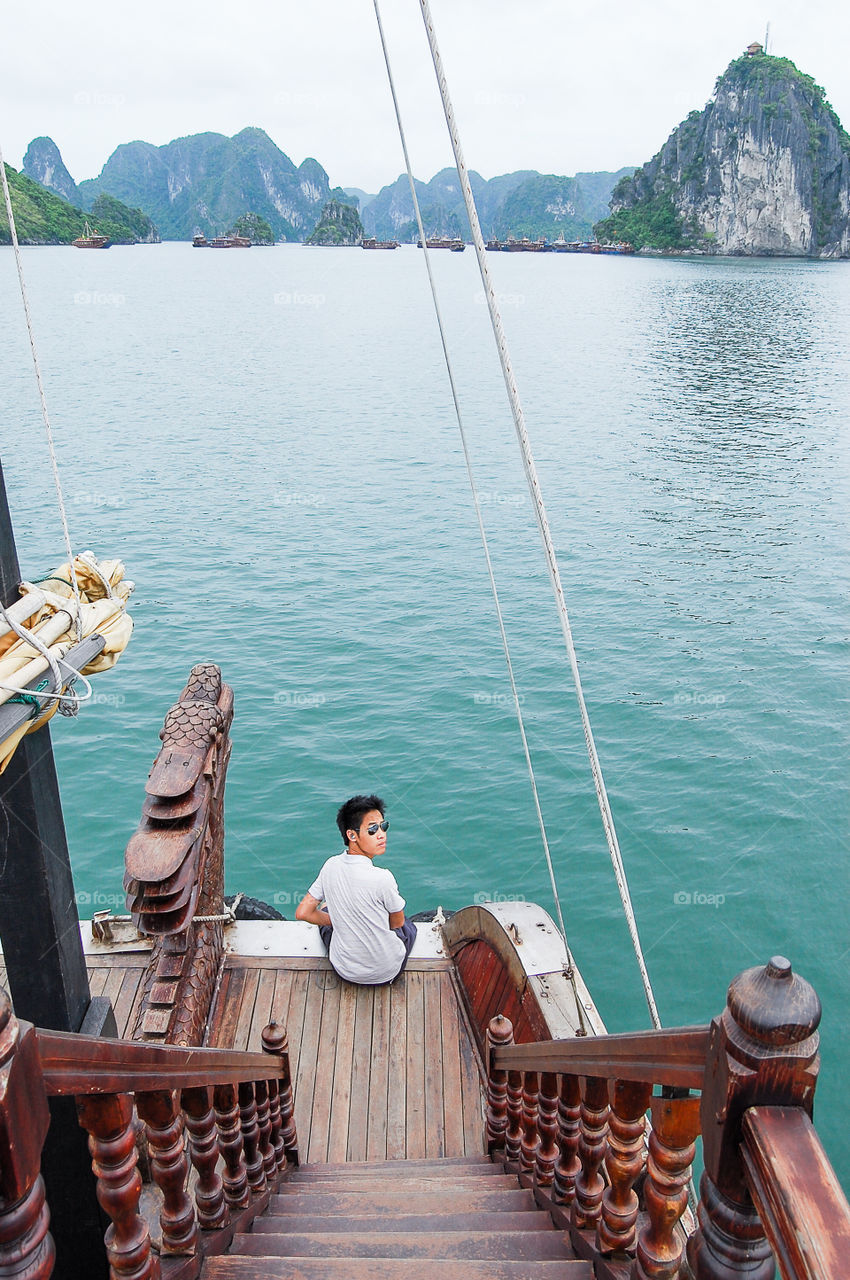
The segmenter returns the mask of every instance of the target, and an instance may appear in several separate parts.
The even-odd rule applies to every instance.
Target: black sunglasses
[[[370,823],[366,829],[368,835],[373,836],[380,830],[384,832],[388,831],[390,825],[389,820],[382,820],[384,821]]]

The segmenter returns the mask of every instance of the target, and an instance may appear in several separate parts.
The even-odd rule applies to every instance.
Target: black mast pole
[[[0,780],[0,938],[10,994],[16,1015],[46,1029],[79,1032],[84,1025],[89,1034],[116,1035],[110,1002],[91,999],[49,727],[45,727],[23,738]],[[107,1277],[108,1269],[103,1241],[105,1222],[95,1197],[95,1185],[85,1134],[78,1124],[74,1099],[55,1098],[51,1100],[51,1123],[42,1159],[52,1231],[58,1249],[54,1278]],[[17,599],[21,577],[2,469],[0,463],[0,596],[5,607]]]

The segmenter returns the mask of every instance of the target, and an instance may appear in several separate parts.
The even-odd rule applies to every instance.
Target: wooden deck
[[[457,992],[452,962],[435,959],[411,960],[405,973],[393,986],[358,987],[338,979],[325,959],[260,958],[231,956],[225,969],[210,1024],[209,1045],[259,1050],[261,1030],[273,1018],[287,1026],[295,1091],[295,1114],[302,1162],[336,1162],[475,1155],[484,1153],[483,1095],[477,1054]]]
[[[88,956],[86,960],[91,996],[105,995],[110,999],[115,1013],[118,1035],[122,1038],[131,1034],[142,997],[142,981],[148,959],[148,952],[137,952],[98,956]],[[6,967],[0,956],[0,986],[6,988]]]

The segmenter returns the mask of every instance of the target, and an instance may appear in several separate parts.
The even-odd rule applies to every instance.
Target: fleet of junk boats
[[[493,237],[486,242],[487,251],[518,252],[542,252],[608,254],[632,254],[636,251],[629,243],[601,244],[595,241],[567,241],[562,237],[553,241],[543,238],[532,240],[528,237],[518,238],[510,236],[503,241]],[[247,237],[233,234],[208,238],[201,232],[193,237],[192,243],[194,247],[221,249],[226,248],[252,248],[252,241]],[[73,241],[74,248],[107,248],[110,244],[108,237],[92,230],[86,221],[84,235]],[[466,245],[461,237],[434,237],[426,239],[427,249],[444,249],[454,252],[464,252]],[[379,240],[373,237],[364,237],[360,243],[364,250],[393,250],[401,247],[398,240]],[[417,247],[423,247],[420,239]]]

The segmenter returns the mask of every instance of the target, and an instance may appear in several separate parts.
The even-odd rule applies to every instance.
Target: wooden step
[[[369,1178],[364,1173],[350,1178],[343,1175],[333,1178],[321,1179],[317,1176],[304,1177],[296,1173],[279,1187],[279,1193],[289,1195],[295,1193],[314,1195],[318,1193],[348,1191],[354,1194],[369,1195],[387,1190],[404,1191],[414,1195],[422,1192],[443,1191],[447,1192],[517,1190],[519,1185],[516,1175],[506,1174],[497,1177],[469,1175],[464,1178],[449,1175],[416,1177],[412,1175]]]
[[[423,1170],[440,1171],[450,1169],[454,1171],[465,1170],[473,1170],[478,1173],[490,1171],[501,1174],[504,1170],[501,1164],[492,1162],[486,1155],[474,1156],[404,1159],[403,1158],[381,1161],[319,1162],[306,1163],[298,1166],[299,1175],[321,1172],[323,1176],[329,1173],[343,1172],[350,1173],[365,1172],[371,1175],[385,1171],[394,1174],[404,1169],[417,1173]]]
[[[378,1216],[414,1211],[422,1213],[475,1213],[483,1211],[536,1209],[536,1205],[532,1191],[519,1189],[487,1191],[483,1190],[457,1191],[426,1190],[412,1196],[404,1191],[394,1191],[389,1188],[371,1192],[368,1202],[368,1213]],[[271,1199],[269,1211],[275,1215],[294,1214],[315,1216],[350,1215],[364,1210],[363,1196],[359,1192],[349,1190],[313,1192],[306,1189],[295,1188],[292,1192],[274,1195]]]
[[[440,1232],[465,1231],[474,1225],[476,1230],[499,1231],[555,1231],[554,1227],[547,1213],[530,1214],[529,1210],[475,1213],[473,1220],[467,1213],[428,1213],[415,1211],[417,1206],[412,1205],[412,1212],[376,1217],[361,1209],[360,1216],[328,1217],[309,1211],[297,1222],[289,1215],[277,1217],[272,1210],[254,1220],[253,1233],[288,1233],[295,1227],[300,1231],[320,1231],[325,1233],[412,1232]]]
[[[560,1260],[526,1261],[357,1258],[286,1258],[223,1255],[206,1258],[201,1280],[594,1280],[590,1262]]]
[[[570,1259],[574,1256],[567,1235],[549,1230],[505,1231],[456,1231],[425,1233],[393,1230],[381,1234],[369,1232],[344,1233],[310,1232],[236,1234],[231,1250],[233,1254],[248,1256],[276,1256],[322,1258],[341,1257],[402,1258],[522,1260]]]

